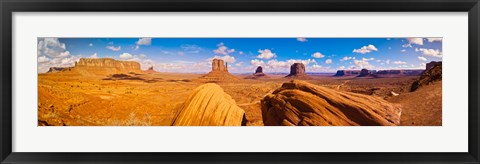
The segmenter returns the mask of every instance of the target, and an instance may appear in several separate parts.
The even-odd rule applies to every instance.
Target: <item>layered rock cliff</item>
[[[411,86],[411,90],[412,92],[426,85],[428,85],[434,82],[438,81],[442,81],[442,62],[430,62],[432,63],[428,63],[426,67],[427,68],[417,80],[413,82],[413,83]]]
[[[140,68],[140,64],[138,62],[132,61],[120,61],[109,58],[82,58],[77,62],[75,63],[74,70],[75,71],[85,74],[110,74],[129,73],[131,72],[138,73],[142,72]]]

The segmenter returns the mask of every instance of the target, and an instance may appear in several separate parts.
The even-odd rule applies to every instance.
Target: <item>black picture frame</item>
[[[456,163],[479,163],[479,96],[479,49],[480,45],[479,26],[479,0],[140,0],[136,1],[132,0],[0,0],[1,40],[0,48],[1,52],[0,59],[1,65],[0,78],[0,115],[1,119],[0,126],[0,159],[1,163],[142,163],[194,163],[198,162],[207,163],[331,163]],[[224,153],[220,152],[210,153],[79,153],[40,153],[12,152],[12,12],[56,12],[160,12],[207,11],[224,11],[255,12],[259,11],[318,12],[411,12],[430,12],[434,11],[449,12],[468,12],[468,91],[468,153],[384,153],[380,152],[374,153],[255,153]]]

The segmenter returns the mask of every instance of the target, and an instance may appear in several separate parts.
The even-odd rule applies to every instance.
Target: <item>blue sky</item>
[[[210,62],[214,58],[219,58],[228,62],[230,72],[237,73],[253,73],[257,66],[264,66],[264,72],[288,72],[290,65],[296,62],[303,62],[306,66],[307,72],[334,72],[339,69],[360,69],[364,68],[377,70],[386,69],[421,69],[425,67],[425,63],[442,60],[442,38],[38,38],[38,71],[42,73],[47,71],[49,67],[55,66],[60,67],[73,66],[74,62],[82,58],[113,58],[119,60],[138,61],[144,70],[153,65],[155,70],[161,72],[208,72],[211,66]]]

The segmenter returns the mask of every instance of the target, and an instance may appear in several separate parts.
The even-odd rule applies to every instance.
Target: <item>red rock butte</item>
[[[302,63],[295,63],[291,65],[290,70],[290,74],[285,77],[287,78],[302,79],[306,80],[307,79],[311,79],[311,77],[306,74],[305,71],[305,65]]]
[[[145,72],[150,74],[157,73],[154,69],[154,67],[152,66],[148,68]]]
[[[212,70],[207,74],[199,78],[199,80],[203,81],[212,82],[222,82],[238,80],[237,78],[228,72],[228,68],[224,61],[220,59],[213,59],[212,64]]]
[[[269,78],[269,76],[268,76],[264,73],[263,72],[263,68],[260,66],[258,66],[255,72],[256,73],[254,73],[251,75],[244,78],[247,79],[254,79],[265,78]]]

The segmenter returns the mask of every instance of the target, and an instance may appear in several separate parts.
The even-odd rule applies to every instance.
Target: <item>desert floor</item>
[[[38,74],[38,125],[66,125],[75,126],[94,125],[107,126],[130,125],[165,126],[170,124],[177,110],[194,88],[205,83],[196,80],[201,74],[160,73],[150,74],[129,74],[125,77],[89,76],[84,76],[72,73],[58,73]],[[335,89],[380,97],[388,101],[402,106],[401,125],[420,126],[442,125],[442,96],[441,81],[426,86],[414,92],[409,92],[411,83],[419,76],[412,76],[392,78],[333,77],[332,75],[313,75],[313,80],[304,80],[310,83]],[[285,75],[270,75],[270,79],[243,79],[244,75],[235,75],[241,80],[233,82],[222,82],[218,83],[236,102],[238,106],[245,110],[249,126],[263,126],[260,105],[260,100],[266,95],[272,92],[291,79],[281,78]],[[393,96],[392,92],[398,93],[398,96]]]

